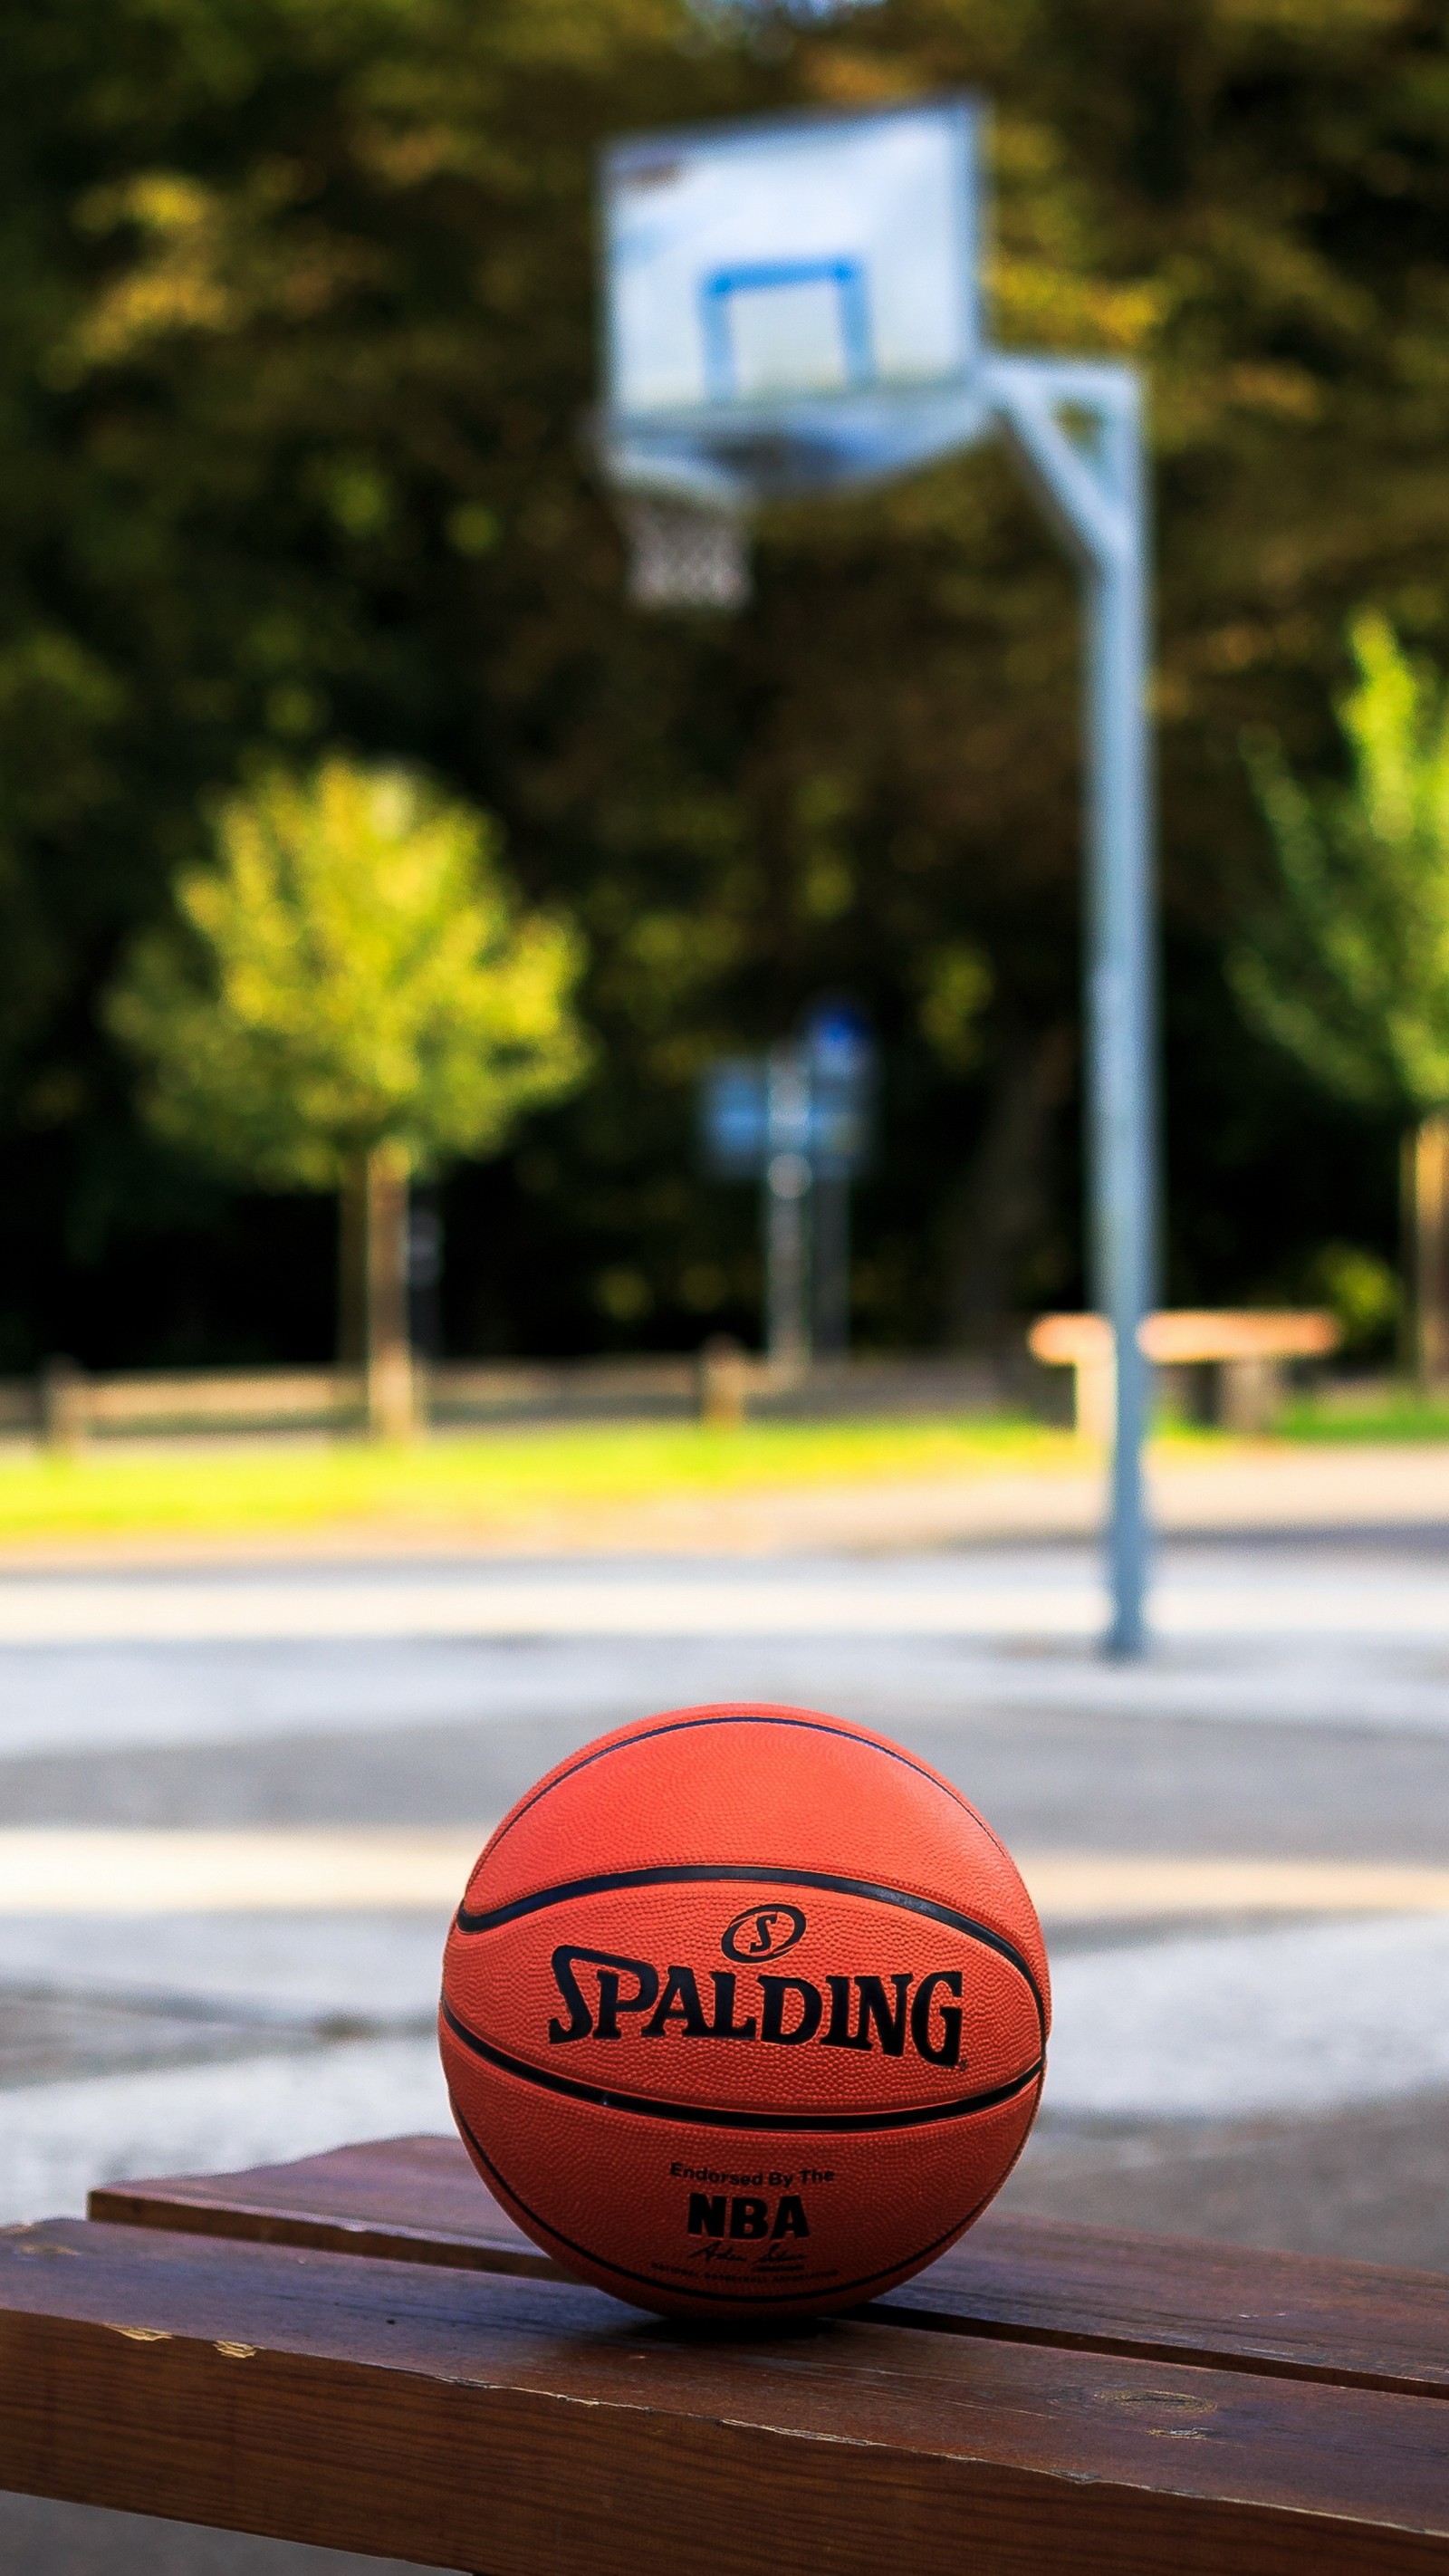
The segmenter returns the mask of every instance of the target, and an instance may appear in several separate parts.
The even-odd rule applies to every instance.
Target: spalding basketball
[[[1038,2104],[1049,2015],[1046,1959],[1036,1913],[1010,1856],[964,1796],[925,1763],[880,1735],[817,1712],[780,1706],[720,1705],[658,1715],[605,1736],[562,1763],[516,1804],[477,1861],[446,1947],[441,2048],[457,2125],[482,2177],[522,2228],[568,2271],[644,2308],[725,2319],[793,2315],[857,2303],[905,2279],[948,2247],[994,2197],[1020,2151]]]

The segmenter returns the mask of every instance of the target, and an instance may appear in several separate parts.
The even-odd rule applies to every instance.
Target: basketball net
[[[688,607],[730,611],[740,609],[752,595],[746,525],[740,513],[680,500],[635,494],[623,507],[629,547],[628,595],[633,606],[645,609]]]

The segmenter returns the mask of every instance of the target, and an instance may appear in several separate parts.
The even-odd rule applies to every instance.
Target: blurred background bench
[[[721,1426],[747,1418],[814,1419],[1044,1410],[1038,1366],[1074,1371],[1073,1421],[1082,1435],[1103,1440],[1110,1433],[1113,1377],[1110,1327],[1096,1314],[1041,1316],[1021,1344],[986,1355],[877,1353],[783,1364],[720,1336],[692,1353],[543,1360],[415,1362],[416,1415],[420,1427],[453,1429],[532,1422],[699,1419]],[[368,1426],[367,1382],[360,1367],[89,1373],[60,1358],[35,1377],[0,1380],[0,1436],[39,1438],[54,1449],[74,1450],[93,1440],[249,1433],[358,1434]],[[1144,1328],[1144,1346],[1158,1366],[1178,1374],[1212,1368],[1216,1382],[1208,1413],[1225,1428],[1246,1433],[1266,1428],[1282,1403],[1288,1363],[1326,1358],[1339,1346],[1340,1326],[1324,1312],[1170,1311],[1152,1315]]]
[[[1283,1403],[1287,1363],[1328,1357],[1339,1345],[1341,1330],[1334,1316],[1320,1311],[1171,1310],[1155,1312],[1145,1320],[1140,1337],[1143,1350],[1158,1367],[1178,1371],[1213,1366],[1217,1380],[1212,1415],[1221,1427],[1241,1433],[1259,1432],[1269,1426]],[[1081,1435],[1105,1442],[1112,1433],[1115,1367],[1111,1327],[1103,1316],[1091,1313],[1057,1313],[1040,1317],[1027,1336],[1030,1354],[1045,1365],[1070,1367],[1074,1373],[1074,1423]]]

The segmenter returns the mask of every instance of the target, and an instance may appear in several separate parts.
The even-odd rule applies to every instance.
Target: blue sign
[[[703,1081],[700,1106],[705,1155],[710,1168],[722,1177],[757,1177],[766,1165],[768,1142],[768,1064],[765,1058],[723,1059],[707,1069]]]
[[[808,1067],[811,1107],[810,1157],[817,1176],[845,1179],[859,1170],[869,1155],[874,1105],[875,1050],[868,1029],[858,1013],[847,1004],[829,1003],[818,1006],[806,1024],[803,1049]]]
[[[814,1178],[851,1178],[868,1158],[873,1120],[875,1050],[865,1023],[846,1005],[822,1005],[808,1020],[801,1042],[767,1056],[723,1059],[706,1069],[699,1098],[706,1165],[721,1178],[760,1177],[777,1154],[803,1156]]]

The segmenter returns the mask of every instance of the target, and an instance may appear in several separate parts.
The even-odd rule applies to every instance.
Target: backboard
[[[637,136],[613,143],[602,156],[601,221],[605,395],[594,429],[605,477],[628,502],[631,598],[641,607],[737,608],[749,594],[748,516],[758,502],[877,482],[970,444],[988,420],[980,360],[977,215],[980,109],[957,97],[847,115],[808,115]]]
[[[717,422],[765,407],[886,395],[959,384],[971,374],[979,347],[976,218],[977,109],[953,98],[846,116],[809,116],[630,138],[608,148],[602,166],[607,408],[617,422],[713,415]]]

